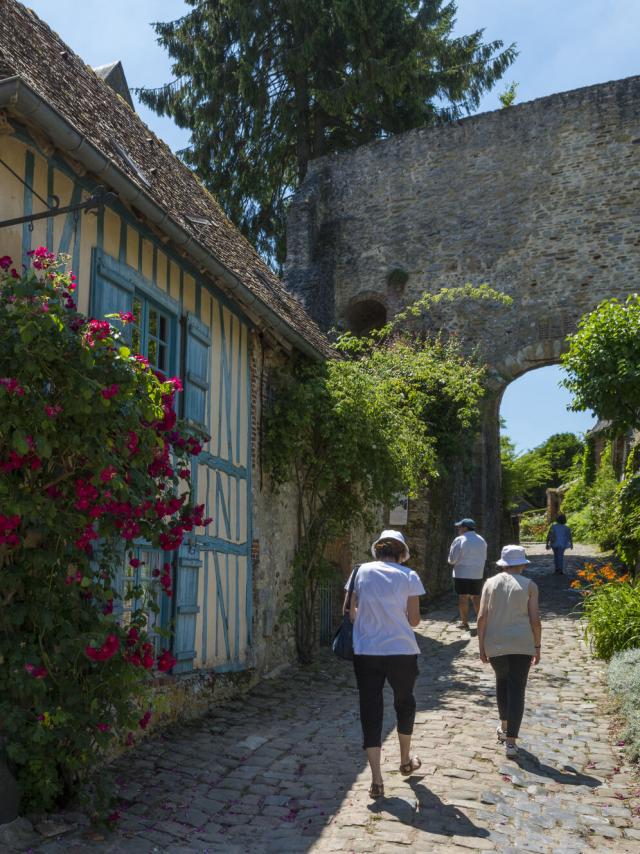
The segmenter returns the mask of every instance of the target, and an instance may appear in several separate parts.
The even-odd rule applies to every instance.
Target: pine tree
[[[457,2],[440,0],[185,0],[193,9],[177,21],[153,24],[159,40],[173,60],[174,81],[158,89],[137,89],[141,100],[161,115],[171,116],[179,126],[191,130],[190,146],[180,154],[218,199],[232,219],[265,256],[282,263],[287,201],[305,175],[311,159],[416,127],[453,120],[476,109],[482,95],[498,81],[517,55],[513,44],[505,49],[501,41],[483,42],[483,30],[453,38]]]

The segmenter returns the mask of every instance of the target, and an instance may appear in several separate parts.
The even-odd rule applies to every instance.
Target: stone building
[[[0,27],[0,254],[27,261],[27,251],[40,245],[68,254],[78,279],[79,310],[97,317],[120,311],[134,311],[141,349],[155,368],[184,378],[181,415],[205,428],[212,438],[192,468],[198,498],[214,521],[182,547],[173,566],[175,595],[171,601],[162,593],[160,623],[173,629],[172,650],[179,661],[166,689],[188,698],[188,711],[197,711],[223,686],[252,680],[294,656],[293,641],[278,625],[296,541],[295,515],[289,508],[286,488],[275,502],[265,485],[260,463],[260,422],[264,388],[273,367],[287,365],[296,352],[319,360],[331,353],[326,337],[227,218],[216,201],[160,139],[150,131],[132,109],[120,63],[93,72],[38,16],[14,0],[3,0]],[[145,562],[138,582],[157,585],[151,572],[164,557],[138,541],[136,555]],[[99,186],[111,194],[105,204],[96,199]],[[71,208],[60,216],[54,208]],[[201,705],[192,699],[195,686]],[[82,208],[91,199],[93,210]]]
[[[513,298],[510,308],[490,303],[462,303],[435,311],[424,322],[426,330],[458,335],[466,352],[476,354],[489,370],[489,391],[484,404],[482,429],[473,452],[430,493],[411,505],[407,529],[423,569],[437,588],[449,579],[443,554],[458,514],[474,514],[495,555],[501,536],[501,508],[498,412],[505,386],[529,370],[556,363],[580,317],[606,298],[636,292],[640,281],[640,76],[554,95],[494,112],[474,116],[443,127],[419,129],[314,162],[292,205],[288,227],[287,285],[324,329],[341,324],[359,333],[379,324],[424,293],[467,283],[486,283]]]

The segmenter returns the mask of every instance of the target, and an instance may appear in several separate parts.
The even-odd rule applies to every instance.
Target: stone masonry
[[[468,353],[475,353],[489,368],[491,392],[484,405],[482,436],[474,451],[471,474],[466,470],[445,488],[454,499],[437,506],[426,498],[418,512],[427,580],[443,562],[443,546],[455,514],[471,512],[477,517],[495,554],[500,532],[500,491],[498,415],[501,396],[508,383],[530,369],[558,362],[567,334],[575,330],[579,318],[607,297],[624,297],[640,286],[640,76],[555,95],[436,128],[419,129],[314,162],[290,209],[286,283],[323,327],[349,326],[357,331],[392,315],[424,293],[467,283],[486,283],[514,298],[510,308],[490,303],[464,304],[438,310],[424,320],[427,329],[458,335]],[[435,549],[426,541],[426,530],[441,532]]]

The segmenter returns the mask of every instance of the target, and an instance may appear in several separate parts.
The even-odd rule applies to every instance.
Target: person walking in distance
[[[452,572],[455,591],[458,596],[458,603],[460,620],[458,627],[469,631],[469,598],[472,602],[477,615],[479,610],[487,551],[487,542],[475,531],[476,525],[472,518],[464,518],[454,524],[458,534],[451,544],[448,559],[453,568]]]
[[[563,574],[564,560],[564,553],[566,549],[573,549],[572,531],[566,524],[566,516],[560,512],[555,521],[551,526],[548,532],[546,540],[546,549],[551,548],[554,556],[554,566],[556,574]]]
[[[409,559],[409,550],[401,532],[386,529],[372,545],[373,561],[360,565],[356,570],[350,613],[353,626],[354,669],[358,688],[363,741],[372,773],[372,782],[369,790],[370,798],[384,797],[384,787],[381,771],[381,754],[383,715],[383,689],[387,679],[393,691],[400,751],[400,773],[408,777],[421,766],[421,760],[410,753],[416,706],[413,690],[418,673],[417,659],[420,652],[413,629],[420,623],[419,597],[426,592],[417,573],[403,565]],[[349,589],[350,578],[345,588]]]
[[[518,756],[517,740],[524,711],[526,685],[531,664],[539,664],[541,651],[541,622],[539,612],[537,584],[521,574],[529,562],[523,547],[516,545],[507,545],[502,550],[501,559],[496,562],[503,571],[488,580],[483,589],[478,620],[479,655],[483,663],[490,663],[496,675],[496,692],[500,723],[497,728],[498,741],[505,743],[506,757],[514,758]]]

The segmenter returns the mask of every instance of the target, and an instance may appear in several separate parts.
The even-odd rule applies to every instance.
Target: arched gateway
[[[408,529],[427,575],[437,587],[444,582],[443,553],[455,514],[471,512],[477,517],[495,554],[500,538],[501,503],[498,428],[499,402],[507,384],[528,370],[557,362],[567,334],[574,330],[580,317],[606,297],[622,297],[640,289],[640,76],[555,95],[437,128],[416,130],[312,163],[309,174],[293,201],[288,224],[287,284],[322,326],[365,324],[377,315],[389,317],[425,292],[472,282],[488,284],[514,298],[511,308],[487,303],[440,308],[425,321],[432,327],[458,332],[467,350],[476,352],[489,368],[491,391],[484,404],[483,427],[471,459],[460,460],[457,472],[411,507]]]

